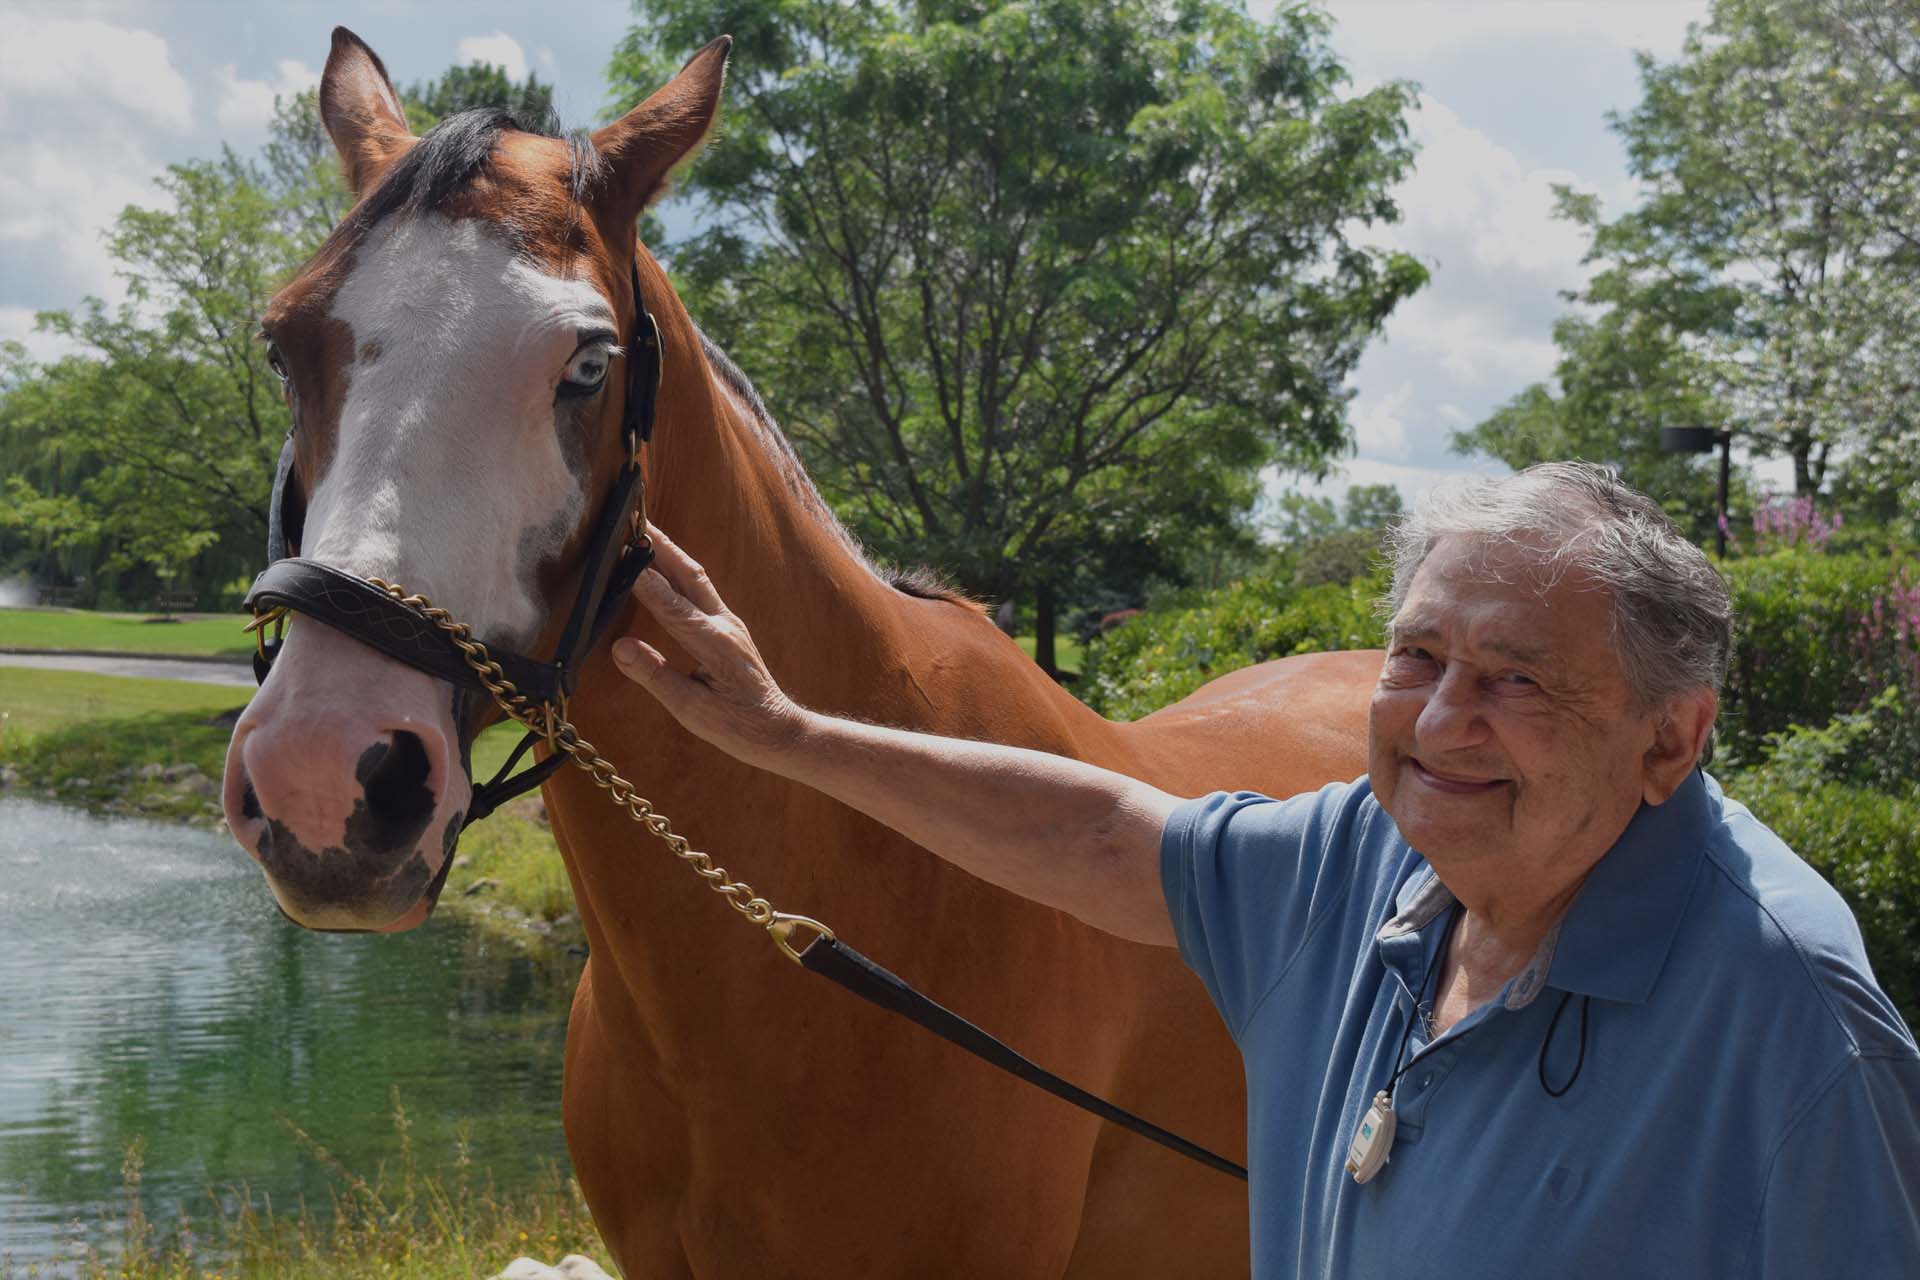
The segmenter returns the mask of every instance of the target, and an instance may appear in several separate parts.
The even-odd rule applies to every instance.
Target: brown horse
[[[1061,691],[969,601],[877,573],[823,507],[748,383],[698,332],[635,233],[637,216],[704,137],[716,112],[729,43],[709,45],[658,93],[583,144],[535,136],[471,114],[414,139],[381,63],[356,37],[337,30],[321,89],[322,114],[360,204],[264,317],[297,414],[294,489],[305,498],[303,555],[424,593],[491,641],[531,651],[554,640],[597,509],[621,463],[617,337],[633,326],[630,263],[661,330],[665,380],[646,464],[651,516],[707,567],[787,690],[807,705],[894,725],[1025,745],[1101,763],[1184,795],[1235,786],[1287,795],[1364,771],[1364,713],[1378,654],[1304,656],[1237,673],[1134,725],[1108,723]],[[1246,1270],[1249,1226],[1243,1185],[1089,1117],[806,975],[745,927],[573,769],[545,784],[549,809],[591,948],[570,1021],[563,1105],[572,1162],[609,1248],[632,1276],[1218,1276]],[[1243,1077],[1227,1033],[1174,952],[1120,941],[972,879],[851,810],[701,746],[615,670],[601,646],[570,705],[580,729],[694,839],[782,907],[822,917],[850,942],[1066,1077],[1221,1153],[1244,1152]],[[428,916],[472,790],[465,750],[487,711],[451,687],[310,620],[294,626],[267,682],[235,729],[226,778],[227,819],[293,919],[312,928],[400,929]]]

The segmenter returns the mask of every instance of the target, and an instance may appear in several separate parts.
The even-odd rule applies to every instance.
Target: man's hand
[[[740,759],[754,764],[790,745],[802,732],[805,712],[783,692],[771,675],[744,624],[725,605],[703,568],[651,523],[647,530],[655,551],[654,564],[639,577],[632,594],[697,665],[690,675],[674,670],[656,648],[629,636],[616,640],[611,653],[624,675],[651,692],[688,731]]]
[[[1159,886],[1159,834],[1178,799],[1131,778],[1077,760],[1005,745],[959,740],[837,719],[800,708],[779,688],[742,622],[729,611],[702,568],[658,530],[649,526],[657,560],[635,585],[634,596],[696,664],[691,676],[672,669],[658,650],[630,636],[617,640],[612,651],[619,670],[653,694],[687,730],[739,759],[809,786],[887,825],[941,858],[1005,889],[1075,916],[1092,926],[1139,941],[1172,946],[1174,934]]]

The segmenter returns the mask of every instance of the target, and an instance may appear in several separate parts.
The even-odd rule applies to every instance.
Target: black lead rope
[[[1246,1168],[1089,1093],[1034,1063],[993,1036],[910,986],[903,980],[836,938],[820,937],[800,953],[799,963],[865,1000],[916,1023],[982,1059],[1047,1092],[1097,1116],[1218,1171],[1244,1181],[1249,1177]]]

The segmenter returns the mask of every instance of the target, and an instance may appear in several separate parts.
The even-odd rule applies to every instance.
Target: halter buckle
[[[274,627],[272,638],[276,646],[283,636],[289,608],[283,605],[273,607],[256,615],[242,627],[243,634],[252,634],[255,638],[257,655],[264,661],[269,661],[272,656],[268,653],[266,627]]]

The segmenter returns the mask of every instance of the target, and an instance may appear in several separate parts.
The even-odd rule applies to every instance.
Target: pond
[[[0,1257],[22,1262],[102,1234],[100,1223],[123,1215],[123,1163],[131,1144],[142,1144],[144,1206],[157,1221],[212,1216],[214,1195],[231,1209],[239,1197],[325,1212],[340,1183],[313,1144],[359,1175],[397,1165],[402,1137],[394,1119],[394,1090],[406,1112],[420,1169],[449,1177],[467,1143],[475,1182],[489,1175],[502,1192],[533,1184],[565,1156],[558,1110],[566,1012],[581,961],[561,955],[533,956],[443,913],[413,933],[391,937],[313,934],[281,918],[258,871],[224,833],[95,816],[38,802],[0,799]]]

